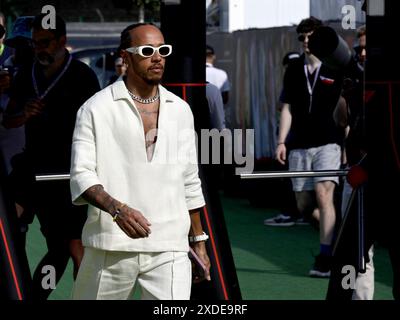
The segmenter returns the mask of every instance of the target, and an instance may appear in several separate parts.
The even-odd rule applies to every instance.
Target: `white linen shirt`
[[[105,191],[118,200],[141,212],[151,224],[151,233],[148,238],[133,239],[127,236],[112,219],[111,215],[89,204],[88,217],[83,229],[82,237],[83,245],[105,250],[140,252],[188,251],[188,235],[191,221],[188,210],[199,208],[205,205],[198,172],[193,116],[189,106],[186,102],[159,85],[160,102],[157,140],[152,160],[148,161],[145,146],[145,136],[141,117],[127,90],[124,82],[121,77],[118,81],[95,94],[78,111],[72,144],[71,177],[70,184],[73,203],[79,205],[88,203],[80,196],[89,188],[98,184],[102,185]]]

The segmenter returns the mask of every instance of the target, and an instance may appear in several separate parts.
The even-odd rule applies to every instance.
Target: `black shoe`
[[[302,218],[298,218],[295,222],[296,225],[310,225],[310,224],[305,218],[301,217]]]
[[[331,263],[331,256],[330,256],[319,254],[319,255],[315,257],[315,262],[312,268],[309,273],[310,277],[324,278],[328,278],[330,277]]]
[[[287,215],[281,214],[280,214],[276,216],[275,217],[264,220],[264,225],[271,226],[275,226],[286,227],[295,225],[296,221],[293,217]]]

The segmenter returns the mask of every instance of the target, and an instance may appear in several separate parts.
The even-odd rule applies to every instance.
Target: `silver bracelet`
[[[189,236],[189,242],[194,243],[202,241],[205,241],[209,239],[209,237],[204,231],[201,235],[193,236]]]

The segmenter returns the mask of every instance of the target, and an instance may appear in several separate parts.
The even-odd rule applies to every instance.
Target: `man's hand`
[[[25,104],[24,109],[24,115],[26,119],[28,119],[41,113],[44,107],[44,106],[43,102],[38,99],[31,99]]]
[[[142,238],[147,237],[151,232],[149,227],[151,224],[139,211],[124,205],[119,201],[110,196],[104,189],[102,185],[93,185],[84,192],[82,196],[87,202],[104,211],[109,213],[113,216],[117,209],[119,212],[115,218],[115,221],[122,230],[131,238]]]
[[[287,152],[286,147],[284,143],[281,143],[277,145],[275,156],[276,154],[276,160],[283,165],[285,165],[286,159],[286,154]]]
[[[210,272],[210,266],[211,266],[209,258],[207,254],[205,243],[204,241],[200,241],[192,244],[193,249],[197,255],[201,260],[205,266],[205,270],[201,270],[200,266],[196,264],[195,263],[193,268],[192,266],[193,281],[194,283],[198,283],[205,280],[211,281]]]
[[[134,209],[127,206],[121,208],[120,212],[116,218],[116,222],[121,229],[131,238],[143,238],[148,237],[151,232],[149,227],[151,224],[142,214],[140,211]]]

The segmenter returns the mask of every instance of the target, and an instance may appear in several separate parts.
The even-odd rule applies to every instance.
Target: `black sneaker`
[[[286,227],[295,225],[296,220],[293,217],[282,214],[280,214],[276,216],[275,217],[264,220],[264,225],[271,226],[279,226]]]
[[[329,278],[330,276],[331,262],[331,256],[328,256],[320,254],[319,255],[315,257],[315,262],[312,268],[309,273],[310,277],[325,278]]]
[[[297,219],[296,218],[295,224],[298,225],[310,225],[310,223],[306,220],[304,220],[306,219],[302,217]]]

